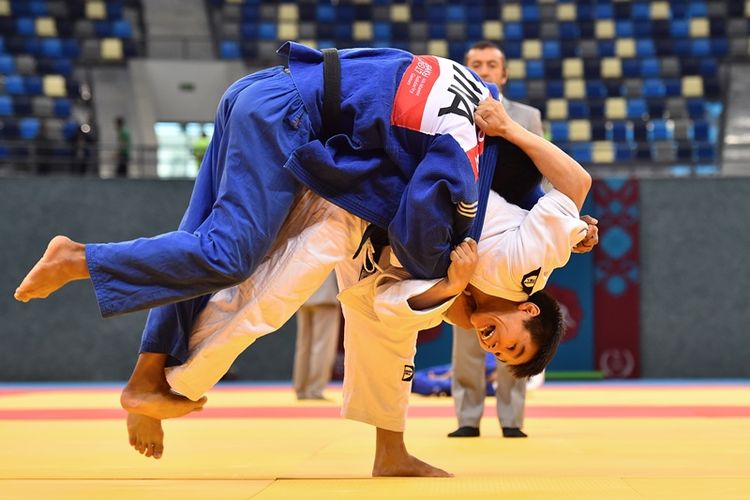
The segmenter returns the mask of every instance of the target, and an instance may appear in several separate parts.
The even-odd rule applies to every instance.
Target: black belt
[[[323,90],[323,104],[321,116],[322,126],[320,141],[324,143],[334,135],[340,133],[339,126],[341,122],[341,111],[340,107],[341,97],[341,72],[338,52],[336,48],[322,49],[324,59],[323,72],[324,83]],[[376,264],[383,248],[389,244],[387,232],[382,228],[370,224],[363,235],[359,247],[352,258],[357,257],[368,238],[372,242],[374,249],[374,259]]]
[[[341,122],[341,112],[340,108],[341,96],[341,73],[339,56],[337,49],[332,48],[322,50],[324,59],[323,72],[324,83],[323,92],[323,104],[321,118],[322,119],[321,142],[325,143],[329,138],[338,133],[338,126]]]

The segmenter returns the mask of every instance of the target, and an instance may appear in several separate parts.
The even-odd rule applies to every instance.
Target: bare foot
[[[133,413],[129,413],[127,419],[127,427],[130,445],[134,447],[136,451],[147,457],[153,457],[160,460],[164,449],[163,442],[164,434],[160,420],[143,415]]]
[[[197,401],[193,401],[183,396],[174,393],[165,387],[141,387],[128,383],[121,395],[121,405],[126,411],[160,420],[179,417],[195,411],[200,411],[208,400],[205,396]]]
[[[47,297],[70,281],[89,278],[89,274],[85,258],[85,245],[75,242],[64,236],[55,236],[50,242],[44,254],[27,275],[16,290],[14,295],[17,300],[27,302],[32,299],[41,299]]]
[[[381,428],[376,428],[376,443],[375,458],[372,473],[372,477],[454,477],[450,473],[426,463],[409,454],[406,449],[403,437],[403,432],[392,431]]]
[[[407,454],[405,457],[401,457],[397,460],[376,460],[372,473],[372,477],[453,477],[453,474],[439,468],[435,467],[412,456]]]

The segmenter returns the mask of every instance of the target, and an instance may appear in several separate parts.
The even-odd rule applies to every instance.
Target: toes
[[[154,447],[153,443],[150,443],[146,445],[145,453],[145,457],[149,457],[153,456],[153,447]]]
[[[162,457],[164,448],[162,444],[155,444],[154,447],[153,452],[153,456],[155,459],[159,459]]]
[[[202,406],[206,404],[207,400],[207,396],[203,396],[196,402],[198,406],[202,407]]]
[[[145,443],[139,441],[135,444],[134,448],[141,454],[144,454],[147,446],[146,445]]]

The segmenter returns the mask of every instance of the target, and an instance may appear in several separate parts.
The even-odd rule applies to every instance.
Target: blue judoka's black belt
[[[338,127],[341,123],[341,72],[338,51],[334,48],[322,49],[323,59],[323,84],[322,128],[320,140],[324,143],[333,136],[340,133]],[[389,244],[386,229],[370,224],[363,235],[360,244],[352,258],[357,258],[368,238],[373,245],[374,249],[373,261],[378,261],[383,248]]]
[[[341,112],[340,108],[341,96],[341,73],[339,56],[337,49],[334,48],[322,49],[324,59],[323,68],[324,85],[323,90],[322,125],[322,133],[321,142],[325,143],[329,138],[338,133],[337,127],[341,122]]]

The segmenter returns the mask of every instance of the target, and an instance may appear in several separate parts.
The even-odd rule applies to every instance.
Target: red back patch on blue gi
[[[475,178],[478,178],[478,159],[484,148],[484,134],[474,124],[474,112],[479,102],[491,96],[489,90],[466,68],[450,60],[433,56],[414,56],[413,61],[405,71],[397,90],[391,116],[391,125],[405,128],[430,135],[451,135],[466,153],[472,167]]]

